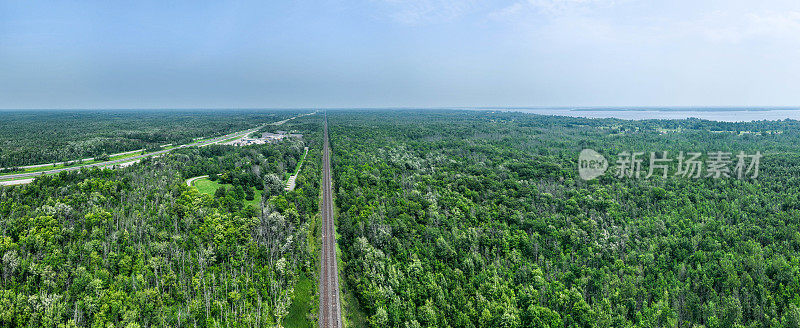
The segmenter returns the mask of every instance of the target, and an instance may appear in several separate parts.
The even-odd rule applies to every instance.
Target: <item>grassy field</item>
[[[208,178],[204,178],[196,180],[191,184],[196,187],[197,187],[200,193],[209,194],[213,195],[215,191],[219,188],[220,184],[218,182],[209,180]]]
[[[109,160],[115,160],[128,158],[143,154],[143,151],[138,151],[132,153],[119,155],[113,156],[110,157]]]
[[[233,185],[227,184],[221,184],[215,181],[212,181],[207,178],[204,178],[193,181],[192,185],[198,188],[198,191],[202,193],[207,194],[213,195],[220,186],[224,186],[228,188]],[[261,201],[261,190],[255,190],[255,195],[254,200],[250,201],[245,200],[244,203],[246,205],[252,205],[257,208],[259,208]]]
[[[242,138],[242,135],[237,135],[237,136],[227,139],[219,142],[221,143],[225,143],[234,141],[239,139]]]
[[[307,314],[309,313],[313,294],[312,288],[313,284],[310,278],[303,274],[297,283],[294,290],[294,298],[290,307],[289,312],[285,319],[284,318],[283,326],[289,328],[312,328],[311,324],[307,318]]]

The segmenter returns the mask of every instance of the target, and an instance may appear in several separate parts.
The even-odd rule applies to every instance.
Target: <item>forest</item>
[[[798,327],[800,320],[800,210],[797,194],[800,187],[800,130],[797,121],[726,123],[690,119],[632,121],[539,116],[519,113],[463,111],[407,111],[329,111],[339,232],[344,264],[342,287],[359,301],[365,324],[372,327]],[[608,156],[625,151],[709,152],[714,151],[763,153],[758,179],[654,177],[649,179],[615,178],[610,172],[596,180],[584,181],[577,176],[577,157],[583,148],[592,148]]]
[[[85,169],[41,177],[28,185],[0,188],[0,327],[265,327],[277,325],[288,315],[299,276],[314,276],[313,236],[318,206],[320,172],[318,151],[310,151],[293,192],[284,190],[286,172],[293,172],[304,148],[319,149],[321,126],[317,121],[288,126],[303,131],[305,138],[288,140],[279,143],[241,147],[217,145],[185,148],[120,169]],[[207,174],[225,185],[212,194],[204,194],[186,184],[185,179]],[[263,196],[260,205],[246,204],[254,188]],[[245,126],[224,115],[219,124],[232,128]]]

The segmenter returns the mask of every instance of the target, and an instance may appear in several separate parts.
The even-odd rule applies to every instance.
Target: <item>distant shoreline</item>
[[[724,107],[726,106],[710,106],[706,107],[700,106],[696,107],[684,106],[677,106],[673,107],[665,106],[660,107],[638,106],[617,106],[599,106],[595,107],[589,106],[554,106],[552,107],[489,107],[457,108],[458,109],[491,110],[516,111],[563,111],[580,112],[584,111],[601,112],[749,112],[772,111],[792,111],[796,110],[800,111],[800,107],[753,106],[744,107],[740,106]]]
[[[800,107],[695,107],[661,107],[657,108],[651,107],[624,108],[602,107],[595,108],[591,107],[583,107],[581,108],[574,108],[569,110],[574,111],[647,111],[670,112],[754,112],[765,111],[788,110],[800,110]]]
[[[645,120],[673,120],[696,119],[724,122],[742,122],[792,120],[800,120],[800,108],[796,107],[549,107],[532,107],[522,108],[518,107],[496,108],[489,108],[485,107],[475,110],[518,112],[529,114],[600,119]]]

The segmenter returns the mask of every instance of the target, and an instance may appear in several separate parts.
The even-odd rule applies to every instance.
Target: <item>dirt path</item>
[[[204,176],[199,176],[188,179],[186,181],[187,186],[192,186],[192,183],[197,180],[200,179],[210,177],[207,175],[202,175]]]
[[[323,196],[321,204],[322,222],[320,267],[319,278],[319,328],[327,328],[331,327],[338,328],[342,327],[339,292],[338,266],[336,256],[336,243],[333,210],[332,190],[327,118],[325,120],[323,159],[323,175],[322,192]]]

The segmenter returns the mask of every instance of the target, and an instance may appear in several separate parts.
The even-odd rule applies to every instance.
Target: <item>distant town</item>
[[[293,138],[302,139],[303,135],[295,133],[289,133],[285,131],[276,131],[275,133],[267,132],[262,133],[261,138],[253,138],[249,135],[229,142],[222,143],[226,145],[243,146],[276,143],[287,138]]]

